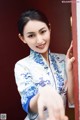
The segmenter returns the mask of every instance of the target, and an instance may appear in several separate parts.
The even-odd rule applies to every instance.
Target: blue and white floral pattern
[[[14,70],[15,74],[15,78],[19,93],[20,93],[22,106],[24,110],[28,113],[29,112],[28,110],[28,106],[31,98],[36,95],[39,91],[40,88],[46,86],[46,85],[50,85],[55,88],[58,92],[60,94],[65,97],[66,97],[66,92],[67,88],[65,82],[66,84],[67,77],[66,79],[65,60],[65,56],[64,54],[60,54],[52,53],[49,51],[49,54],[50,66],[47,64],[45,60],[42,56],[42,55],[32,50],[30,51],[30,55],[20,60],[15,64],[15,68]]]

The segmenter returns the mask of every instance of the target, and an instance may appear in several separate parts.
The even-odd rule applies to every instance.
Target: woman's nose
[[[43,43],[44,40],[43,39],[41,35],[38,35],[37,38],[37,43]]]

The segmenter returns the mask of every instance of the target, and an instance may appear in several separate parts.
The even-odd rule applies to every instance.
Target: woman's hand
[[[53,89],[53,88],[49,86],[44,86],[46,87],[41,88],[40,93],[38,99],[38,104],[37,102],[39,116],[40,118],[40,120],[44,120],[45,119],[44,115],[44,111],[47,107],[48,112],[48,116],[47,120],[68,120],[68,119],[65,115],[65,111],[64,104],[62,98],[57,92],[57,91]]]
[[[72,41],[70,46],[67,52],[66,56],[66,60],[67,64],[66,62],[67,71],[72,71],[73,69],[73,63],[75,60],[75,58],[73,56],[73,41]]]

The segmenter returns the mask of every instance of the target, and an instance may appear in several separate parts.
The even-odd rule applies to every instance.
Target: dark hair
[[[46,23],[46,24],[49,28],[49,22],[47,18],[41,11],[33,9],[30,9],[21,14],[20,18],[18,22],[18,30],[21,35],[23,35],[23,30],[25,25],[31,20],[36,20],[41,21],[45,23]]]

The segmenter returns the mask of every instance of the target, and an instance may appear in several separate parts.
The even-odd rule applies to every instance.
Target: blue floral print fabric
[[[45,86],[48,85],[52,86],[55,90],[56,89],[59,94],[63,97],[64,102],[65,104],[66,95],[67,85],[66,68],[65,59],[65,55],[63,54],[51,53],[49,50],[49,57],[50,65],[48,65],[46,61],[41,54],[38,53],[32,50],[30,50],[30,55],[18,61],[15,65],[15,70],[14,68],[15,75],[15,79],[17,86],[19,92],[21,97],[21,103],[24,110],[28,113],[29,111],[28,112],[29,103],[32,97],[36,95],[39,91],[39,89],[40,89]]]

